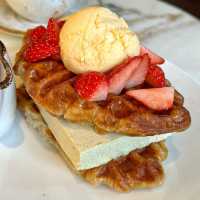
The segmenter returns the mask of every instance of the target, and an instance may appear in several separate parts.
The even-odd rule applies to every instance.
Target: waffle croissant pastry
[[[35,104],[31,99],[25,90],[23,86],[17,89],[17,96],[18,106],[24,115],[29,125],[36,129],[47,142],[51,143],[58,151],[65,160],[69,167],[76,173],[82,177],[87,181],[93,185],[105,184],[117,191],[126,192],[132,189],[147,188],[151,188],[159,185],[163,183],[164,179],[164,173],[162,163],[167,157],[168,151],[164,141],[152,144],[144,148],[135,150],[131,152],[127,155],[111,161],[104,165],[94,168],[86,170],[76,171],[69,159],[63,151],[50,129],[48,127],[37,108]]]
[[[58,152],[62,155],[71,169],[85,180],[93,185],[104,184],[117,191],[124,192],[140,188],[151,188],[162,184],[164,180],[164,171],[161,163],[167,158],[168,151],[164,141],[175,133],[184,131],[190,126],[191,120],[189,111],[184,106],[184,98],[170,83],[165,77],[164,71],[160,65],[164,63],[164,59],[140,45],[136,34],[130,30],[124,20],[107,9],[100,7],[90,7],[69,16],[64,22],[50,18],[47,27],[41,26],[28,30],[24,38],[22,46],[17,55],[14,70],[16,75],[20,77],[22,84],[17,89],[18,106],[24,115],[28,123],[57,148]]]
[[[89,102],[82,99],[78,96],[74,88],[73,88],[71,80],[73,80],[74,74],[67,70],[61,63],[54,61],[47,61],[36,63],[27,63],[20,59],[15,65],[16,73],[23,78],[26,90],[36,103],[42,106],[51,113],[57,116],[61,116],[68,120],[75,122],[84,122],[89,123],[98,130],[99,134],[103,134],[113,132],[129,135],[140,135],[144,136],[172,132],[177,132],[185,130],[190,125],[190,116],[188,111],[183,106],[183,96],[176,91],[175,96],[174,104],[173,108],[168,111],[160,112],[156,112],[146,107],[139,102],[128,98],[125,94],[117,95],[110,95],[105,101],[99,102]],[[150,86],[144,84],[139,87],[146,88]]]

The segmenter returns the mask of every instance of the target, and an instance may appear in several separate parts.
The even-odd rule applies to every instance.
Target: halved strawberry
[[[43,39],[43,38],[46,33],[46,28],[43,26],[38,26],[34,28],[29,30],[28,32],[28,36],[30,40],[30,42],[31,42],[33,43],[38,41],[39,40]]]
[[[151,65],[163,64],[165,61],[164,59],[153,52],[147,48],[143,47],[141,47],[140,52],[140,54],[141,56],[145,54],[149,54],[147,55],[149,56],[151,61]]]
[[[104,74],[97,72],[89,72],[87,73],[82,74],[78,76],[77,77],[75,83],[75,88],[80,97],[86,100],[91,101],[99,101],[104,100],[107,98],[108,92],[108,85],[106,77]]]
[[[165,85],[165,76],[163,71],[160,67],[156,65],[153,65],[149,67],[148,72],[146,78],[146,82],[150,85],[154,87],[164,87]]]
[[[25,60],[29,62],[34,62],[45,59],[51,57],[51,58],[59,60],[60,58],[59,36],[60,28],[58,22],[52,18],[50,19],[49,19],[47,28],[43,27],[44,26],[39,26],[31,30],[27,33],[27,44],[23,55]]]
[[[39,60],[41,60],[47,58],[51,56],[51,51],[52,51],[50,46],[45,43],[35,43],[28,47],[27,48],[24,53],[23,55],[25,59],[26,60],[30,62],[35,62]]]
[[[140,63],[142,59],[141,57],[134,57],[127,62],[129,63],[123,63],[114,68],[111,72],[109,72],[107,76],[109,88],[109,93],[118,94],[120,94],[123,88],[125,88],[127,82],[133,72],[138,66]]]
[[[47,28],[46,39],[48,43],[54,45],[58,45],[59,41],[59,35],[60,29],[59,25],[55,19],[51,18],[50,18],[48,22]]]
[[[150,59],[148,55],[146,53],[143,57],[142,55],[142,59],[140,63],[133,73],[132,74],[130,78],[128,80],[125,87],[125,88],[129,89],[128,88],[134,87],[138,85],[143,83],[145,79],[146,75],[147,74],[150,63]]]
[[[57,23],[60,29],[62,28],[65,22],[65,20],[57,20]]]
[[[154,110],[160,111],[163,110],[167,110],[173,106],[174,96],[174,88],[172,87],[165,87],[161,88],[155,88],[145,89],[133,90],[129,91],[126,93],[127,95],[132,97],[139,101],[148,107]]]

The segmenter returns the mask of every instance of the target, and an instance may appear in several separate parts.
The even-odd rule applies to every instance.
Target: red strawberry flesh
[[[65,20],[57,20],[57,23],[60,29],[62,28],[65,22]]]
[[[130,61],[121,64],[116,67],[110,72],[107,75],[108,82],[109,86],[109,93],[118,94],[120,94],[123,88],[125,88],[127,82],[134,70],[137,68],[141,61],[141,57],[134,57],[131,59],[128,60]]]
[[[108,84],[106,78],[106,77],[104,74],[96,72],[90,72],[82,74],[78,76],[77,77],[75,83],[75,88],[80,97],[86,100],[91,101],[97,101],[104,100],[107,98],[108,90]]]
[[[129,88],[134,87],[143,83],[145,79],[146,75],[148,71],[148,68],[150,63],[150,59],[146,53],[143,57],[142,55],[142,59],[140,63],[136,69],[132,74],[126,84],[125,88]]]
[[[148,72],[146,78],[146,82],[153,87],[157,87],[157,88],[161,87],[165,87],[165,76],[163,71],[160,67],[156,65],[153,65],[149,67]]]
[[[58,60],[60,59],[60,55],[59,38],[60,26],[57,21],[52,18],[49,20],[47,28],[43,27],[44,26],[39,26],[31,30],[27,33],[27,41],[26,48],[23,55],[25,60],[29,62],[35,62],[48,58],[50,58]]]
[[[25,57],[27,61],[35,62],[39,60],[41,60],[47,58],[51,56],[51,52],[49,46],[44,43],[37,43],[35,44],[30,47],[28,47],[24,53],[24,57]]]
[[[33,29],[29,30],[28,35],[28,36],[31,41],[29,41],[33,43],[39,41],[37,40],[41,40],[41,39],[46,33],[46,28],[43,26],[39,26]]]
[[[146,54],[148,54],[148,56],[149,56],[151,61],[151,65],[163,64],[165,61],[164,59],[153,52],[147,48],[143,47],[141,47],[140,52],[141,57],[142,56]]]
[[[157,111],[167,110],[171,108],[173,106],[174,96],[174,88],[172,87],[164,87],[162,88],[153,88],[147,89],[131,90],[126,93],[129,97],[130,96],[139,101],[149,108],[150,108]]]
[[[48,22],[47,28],[47,32],[46,39],[47,40],[49,44],[58,45],[59,41],[59,35],[60,29],[58,24],[57,21],[52,18],[50,18]]]

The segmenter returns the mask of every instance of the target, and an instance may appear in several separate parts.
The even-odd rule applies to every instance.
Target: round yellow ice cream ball
[[[109,70],[121,62],[128,57],[137,56],[140,51],[140,47],[138,38],[136,34],[129,29],[127,24],[124,20],[114,13],[108,9],[103,7],[90,7],[81,10],[75,13],[68,17],[66,21],[61,30],[60,36],[60,40],[61,56],[65,67],[76,74],[91,71],[104,72]]]

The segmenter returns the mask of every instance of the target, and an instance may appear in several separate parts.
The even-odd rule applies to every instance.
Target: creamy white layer
[[[119,157],[119,156],[126,155],[133,150],[138,148],[142,148],[154,142],[158,142],[164,140],[170,136],[171,136],[171,133],[164,134],[152,136],[140,137],[136,137],[126,136],[118,134],[112,134],[100,135],[95,132],[90,126],[82,124],[80,125],[74,123],[68,122],[66,120],[56,117],[55,117],[40,107],[40,111],[44,119],[53,133],[58,142],[63,150],[69,158],[77,170],[81,170],[88,169],[99,166]]]

